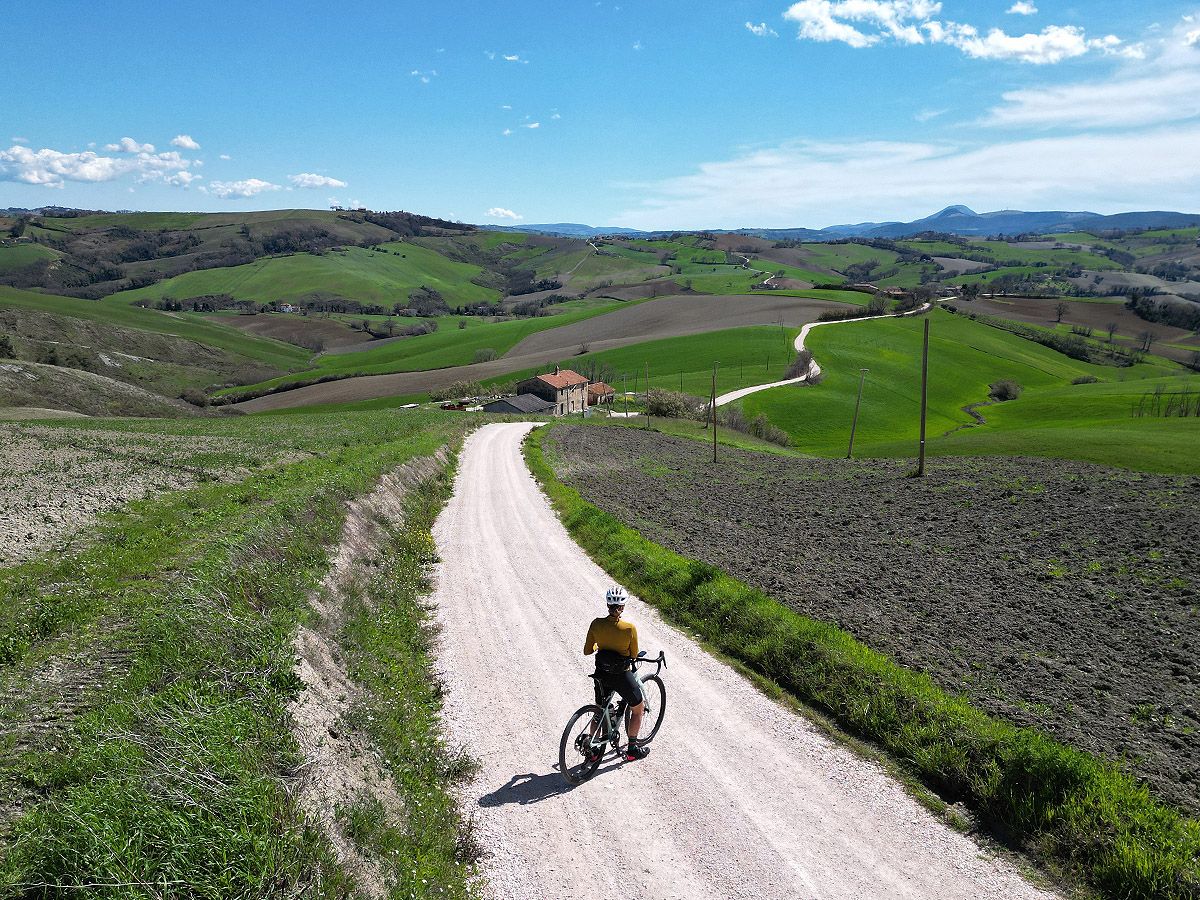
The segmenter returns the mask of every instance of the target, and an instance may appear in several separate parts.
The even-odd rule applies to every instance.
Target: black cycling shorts
[[[615,691],[626,701],[629,706],[636,706],[644,700],[640,682],[632,670],[627,669],[621,672],[607,673],[597,670],[598,679],[595,683],[596,704],[601,704],[609,691]]]

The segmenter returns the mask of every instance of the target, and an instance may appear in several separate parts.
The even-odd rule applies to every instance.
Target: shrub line
[[[927,786],[951,802],[964,801],[988,827],[1049,864],[1087,882],[1107,898],[1193,898],[1200,895],[1200,823],[1151,798],[1147,789],[1108,763],[1037,732],[994,719],[938,688],[928,676],[903,668],[832,625],[809,619],[710,565],[670,552],[590,503],[555,476],[545,438],[553,429],[534,429],[525,442],[526,461],[571,535],[608,573],[657,607],[667,619],[698,634],[705,642],[831,716],[844,730],[877,744],[905,763]]]

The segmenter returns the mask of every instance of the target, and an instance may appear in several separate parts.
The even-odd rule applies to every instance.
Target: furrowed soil
[[[240,481],[250,474],[251,469],[233,459],[254,460],[256,465],[299,458],[298,453],[266,453],[260,448],[232,438],[174,436],[45,426],[33,424],[0,423],[0,566],[12,565],[47,549],[65,547],[103,512],[157,492],[180,489],[199,481]]]
[[[546,437],[558,475],[586,498],[672,551],[717,566],[808,617],[833,623],[904,666],[927,672],[944,690],[963,694],[986,712],[1110,759],[1147,783],[1155,795],[1192,813],[1200,812],[1200,580],[1194,538],[1200,531],[1200,477],[1144,475],[1082,463],[1028,458],[935,460],[924,479],[911,478],[911,461],[793,459],[722,448],[716,467],[705,444],[634,429],[562,426]]]

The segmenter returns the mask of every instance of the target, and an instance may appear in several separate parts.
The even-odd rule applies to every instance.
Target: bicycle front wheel
[[[642,690],[645,707],[638,739],[639,743],[648,743],[655,737],[662,723],[666,706],[666,695],[665,684],[658,675],[654,674],[641,679]],[[627,734],[629,728],[630,714],[627,709],[625,719]]]
[[[559,754],[560,772],[569,784],[576,785],[590,777],[598,767],[604,755],[608,737],[604,711],[599,705],[586,705],[575,712],[569,721],[561,737]]]

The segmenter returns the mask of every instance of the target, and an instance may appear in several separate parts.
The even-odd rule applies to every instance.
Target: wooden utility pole
[[[650,388],[648,365],[648,361],[644,361],[645,371],[645,390],[644,397],[646,424],[646,430],[650,430],[649,400],[648,396]]]
[[[860,383],[857,396],[855,409],[852,421],[852,426],[850,434],[848,450],[846,458],[851,460],[857,422],[858,418],[865,379],[865,375],[868,373],[869,369],[865,368],[860,368]]]
[[[714,362],[712,381],[711,401],[710,405],[712,417],[713,441],[713,463],[717,464],[717,409],[716,400],[717,396],[716,389],[718,362]]]
[[[622,373],[622,382],[624,401],[624,407],[625,417],[628,418],[628,402],[627,379],[627,373]]]
[[[923,352],[922,359],[922,374],[920,416],[920,436],[918,477],[923,477],[925,470],[926,429],[927,405],[928,357],[930,319],[926,318],[924,322]]]

